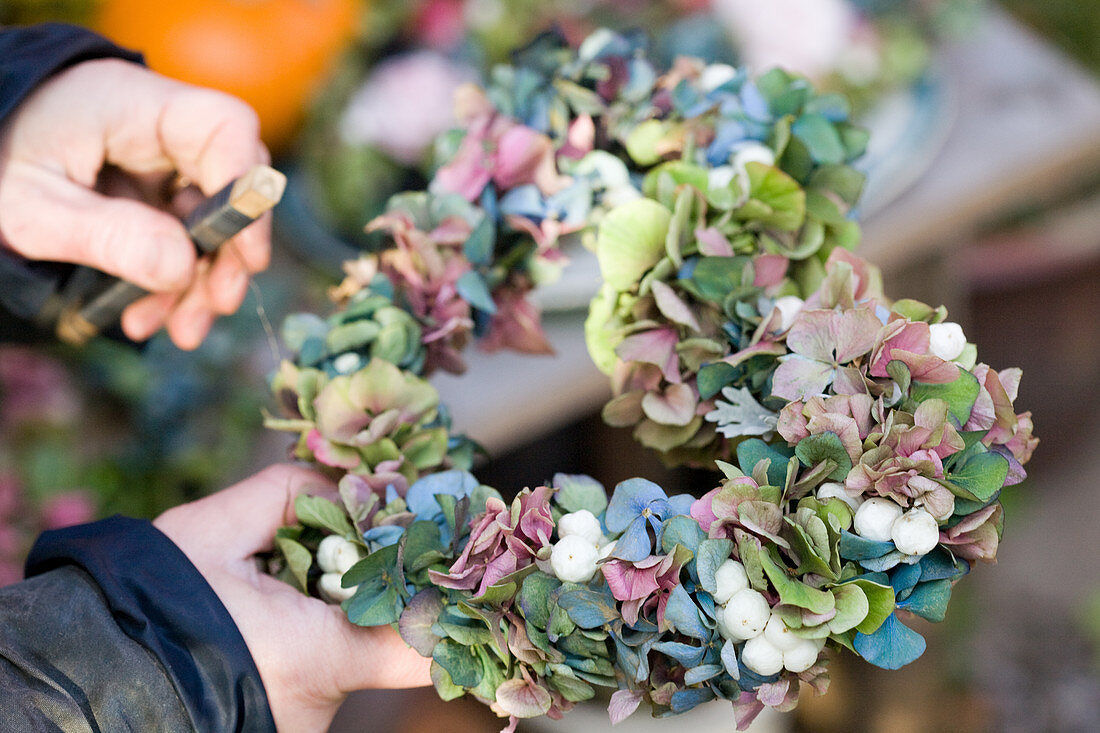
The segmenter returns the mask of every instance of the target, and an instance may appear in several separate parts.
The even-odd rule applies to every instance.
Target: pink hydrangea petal
[[[682,381],[678,368],[678,359],[675,349],[679,339],[673,328],[658,328],[634,334],[625,338],[615,349],[617,356],[626,361],[635,361],[654,364],[659,367],[665,379],[671,383],[678,383]]]
[[[789,259],[783,255],[773,254],[762,254],[753,258],[754,272],[754,286],[767,288],[781,283],[786,275],[789,264]]]
[[[834,322],[837,315],[833,310],[804,310],[799,313],[787,335],[787,346],[793,352],[805,358],[833,364],[835,343]]]
[[[836,352],[835,361],[839,364],[845,364],[870,351],[874,344],[876,336],[882,324],[872,310],[865,308],[858,308],[837,314],[832,321],[832,334]]]
[[[832,379],[834,370],[829,364],[804,358],[795,353],[784,358],[774,373],[772,394],[788,400],[803,400],[823,392]]]

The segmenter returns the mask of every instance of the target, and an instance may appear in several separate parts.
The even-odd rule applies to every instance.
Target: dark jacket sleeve
[[[0,590],[0,731],[231,731],[266,732],[275,730],[262,681],[244,641],[227,610],[188,558],[149,522],[115,517],[95,523],[44,533],[27,559],[27,580]]]
[[[44,80],[59,71],[82,61],[103,58],[119,58],[138,63],[143,62],[140,54],[120,48],[99,35],[80,27],[57,23],[49,23],[33,26],[0,28],[0,127],[29,94]],[[30,323],[42,309],[51,294],[57,291],[73,270],[73,266],[54,263],[31,263],[0,247],[0,340],[28,340],[31,336]]]

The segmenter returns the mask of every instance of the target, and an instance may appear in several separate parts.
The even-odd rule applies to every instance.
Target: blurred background
[[[424,187],[434,136],[452,125],[450,92],[461,83],[482,78],[513,49],[553,26],[575,41],[597,26],[647,29],[659,59],[686,54],[763,69],[778,64],[849,96],[858,117],[870,130],[862,254],[884,268],[888,294],[945,304],[989,365],[1025,369],[1018,407],[1032,411],[1041,442],[1024,484],[1006,490],[1007,530],[997,565],[980,567],[957,590],[945,623],[920,629],[930,640],[925,657],[898,673],[882,671],[849,658],[833,660],[830,694],[803,702],[794,714],[760,718],[755,731],[1096,731],[1100,727],[1100,453],[1089,446],[1100,437],[1100,285],[1100,4],[1092,0],[283,0],[199,0],[156,4],[140,0],[0,0],[0,25],[61,20],[89,25],[123,45],[142,50],[152,69],[237,94],[258,109],[265,139],[291,183],[276,213],[276,259],[238,315],[221,320],[200,350],[186,355],[159,337],[141,351],[102,339],[79,351],[55,345],[0,345],[0,584],[17,581],[29,543],[42,530],[120,512],[150,518],[169,506],[209,493],[286,454],[286,440],[261,429],[267,375],[279,358],[261,323],[297,309],[320,310],[342,260],[375,245],[362,230],[393,192]],[[539,296],[556,357],[474,354],[468,376],[435,379],[462,430],[483,442],[495,458],[478,475],[505,493],[542,482],[557,471],[591,474],[608,485],[642,474],[673,491],[707,491],[716,480],[708,473],[666,470],[622,432],[604,427],[597,416],[609,389],[586,357],[580,325],[597,281],[592,258],[580,250],[560,282]],[[476,702],[441,703],[430,691],[353,694],[332,731],[496,731],[501,722]],[[520,725],[525,732],[608,729],[601,705],[594,704],[559,721]],[[730,708],[711,703],[682,721],[697,733],[733,730]],[[649,719],[632,719],[618,727],[626,733],[654,730]]]

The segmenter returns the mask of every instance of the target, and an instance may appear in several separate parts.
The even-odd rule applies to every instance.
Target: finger
[[[276,530],[283,526],[294,524],[297,520],[294,511],[294,499],[301,494],[321,494],[333,499],[336,495],[335,486],[321,474],[298,466],[276,464],[225,490],[197,502],[196,506],[201,504],[212,531],[222,535],[232,548],[231,552],[240,557],[248,557],[258,552],[271,550]]]
[[[121,324],[123,331],[127,337],[136,342],[144,341],[152,337],[165,323],[168,316],[179,299],[179,295],[172,293],[158,293],[148,295],[128,306],[122,313]]]
[[[194,247],[181,224],[173,217],[133,200],[103,196],[44,168],[15,161],[7,167],[0,190],[0,209],[6,212],[0,230],[6,244],[28,259],[70,262],[93,267],[153,291],[162,292],[182,290],[190,280],[195,266]]]
[[[259,142],[259,122],[256,113],[243,102],[229,95],[207,89],[180,85],[168,93],[157,121],[158,137],[166,154],[175,164],[179,172],[191,180],[207,195],[211,195],[255,165],[268,162],[269,155]]]
[[[210,267],[210,259],[200,258],[196,267],[195,278],[185,292],[180,297],[166,318],[165,327],[170,337],[177,346],[185,350],[192,350],[198,347],[209,331],[216,316],[210,305],[205,283],[205,275]]]
[[[336,682],[342,692],[349,692],[362,689],[400,689],[432,685],[430,674],[431,658],[423,657],[406,643],[391,626],[365,628],[353,626],[341,618],[342,623],[336,624],[332,627],[342,638],[327,646],[330,651],[338,651],[344,655],[344,660],[330,666],[338,675]],[[343,612],[337,607],[332,607],[342,618]],[[386,660],[384,665],[377,664],[377,660]]]
[[[165,327],[170,338],[176,346],[185,351],[191,351],[197,349],[209,333],[217,315],[208,309],[200,307],[191,307],[184,309],[175,309],[168,316],[165,323]]]
[[[244,300],[248,287],[250,272],[238,250],[238,239],[244,236],[244,232],[221,246],[204,278],[204,285],[211,307],[220,314],[228,315],[237,311]],[[256,222],[253,226],[260,226],[267,222]]]

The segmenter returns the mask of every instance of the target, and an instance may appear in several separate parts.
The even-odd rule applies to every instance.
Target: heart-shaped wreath
[[[428,191],[397,195],[368,229],[385,233],[388,247],[348,264],[332,316],[294,315],[283,330],[294,359],[283,363],[272,385],[287,415],[267,424],[300,435],[293,454],[337,478],[341,502],[303,496],[295,504],[300,525],[280,530],[276,573],[341,606],[356,625],[395,624],[408,644],[433,660],[434,685],[445,700],[471,693],[511,719],[561,713],[610,687],[610,718],[619,722],[646,700],[656,715],[677,714],[716,697],[733,701],[738,725],[746,726],[764,706],[790,710],[804,685],[820,693],[828,683],[823,649],[848,650],[883,668],[898,668],[921,655],[925,640],[901,621],[906,613],[941,621],[954,583],[978,560],[994,560],[1002,527],[1001,488],[1021,481],[1035,443],[1029,414],[1013,410],[1021,371],[986,367],[944,308],[885,298],[876,269],[850,253],[861,233],[851,214],[864,178],[849,165],[867,144],[841,97],[815,94],[806,81],[777,70],[754,79],[729,66],[681,58],[663,75],[646,59],[642,39],[599,30],[574,51],[552,35],[542,37],[492,73],[487,89],[464,87],[455,99],[461,128],[437,140],[438,167]],[[594,248],[604,280],[584,326],[592,358],[611,377],[614,395],[602,414],[670,462],[718,468],[717,487],[700,497],[671,496],[643,477],[623,481],[610,493],[586,476],[558,474],[549,486],[523,489],[508,502],[469,473],[478,447],[450,431],[447,413],[425,376],[434,369],[463,370],[462,349],[474,335],[484,346],[549,351],[526,293],[563,266],[560,245],[570,239]]]

